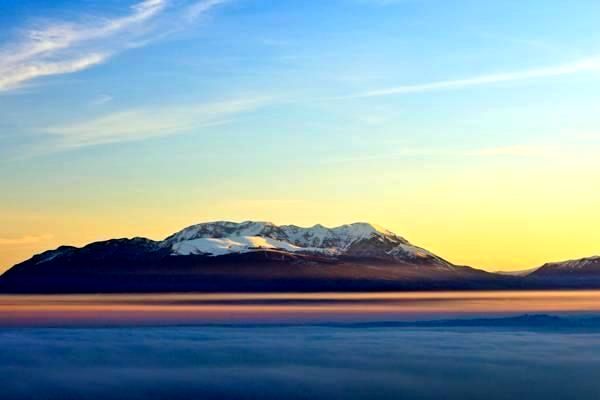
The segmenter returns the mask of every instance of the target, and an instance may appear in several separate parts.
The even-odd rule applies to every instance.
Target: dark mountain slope
[[[501,289],[514,286],[516,281],[511,277],[505,277],[466,267],[456,266],[388,231],[368,224],[353,224],[331,229],[320,226],[305,228],[290,226],[278,227],[272,224],[251,222],[240,223],[219,222],[192,226],[160,242],[142,238],[112,240],[94,243],[81,248],[63,246],[53,251],[47,251],[13,267],[0,278],[0,290],[4,292],[41,293],[216,291],[224,292],[257,291],[344,291],[367,290]]]

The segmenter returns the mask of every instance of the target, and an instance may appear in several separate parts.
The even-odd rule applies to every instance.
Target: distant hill
[[[546,286],[571,288],[593,288],[600,287],[600,256],[558,262],[546,263],[527,276],[528,280],[533,281]]]

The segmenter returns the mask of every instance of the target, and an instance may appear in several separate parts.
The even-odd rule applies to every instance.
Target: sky
[[[79,245],[108,238],[142,236],[158,240],[191,224],[215,220],[261,220],[306,226],[318,223],[331,226],[360,221],[377,223],[453,262],[491,270],[518,270],[556,261],[600,254],[600,59],[599,2],[590,0],[565,1],[385,0],[270,1],[264,0],[108,0],[102,1],[26,0],[0,3],[0,272],[36,253],[64,244]]]

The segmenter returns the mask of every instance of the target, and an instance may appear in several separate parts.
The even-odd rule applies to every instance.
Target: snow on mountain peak
[[[545,264],[542,268],[546,267],[547,268],[553,268],[559,270],[581,270],[591,265],[600,264],[600,256],[589,257],[580,259],[570,260],[559,262],[553,262]]]
[[[368,237],[374,234],[395,237],[396,235],[392,232],[380,226],[373,224],[361,222],[338,226],[330,230],[332,230],[340,233],[363,238]]]
[[[233,253],[240,253],[259,250],[278,250],[290,252],[317,253],[331,255],[348,255],[362,257],[385,257],[406,260],[439,259],[425,250],[412,245],[403,238],[380,226],[363,222],[353,223],[331,228],[318,224],[311,227],[301,227],[294,225],[276,225],[270,222],[260,221],[246,221],[239,223],[227,221],[217,221],[190,226],[164,240],[162,246],[171,248],[174,255],[187,255],[198,254],[218,256]]]
[[[233,236],[229,238],[201,238],[183,241],[175,243],[172,248],[173,252],[178,255],[209,254],[214,256],[250,251],[258,249],[266,249],[273,250],[277,249],[294,252],[302,249],[289,243],[280,241],[274,239],[256,236]]]
[[[369,238],[373,236],[384,236],[396,241],[405,242],[405,240],[397,236],[393,232],[369,223],[355,223],[329,228],[319,224],[306,228],[293,225],[286,225],[278,226],[270,222],[260,221],[245,221],[240,223],[225,221],[217,221],[193,225],[165,239],[166,243],[172,244],[180,241],[205,238],[248,237],[258,236],[268,237],[289,242],[299,246],[325,247],[329,242],[340,241],[347,245],[357,240]]]

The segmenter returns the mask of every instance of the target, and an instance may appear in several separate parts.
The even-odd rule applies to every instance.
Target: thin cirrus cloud
[[[479,86],[490,85],[500,83],[555,77],[580,73],[600,70],[600,57],[593,57],[559,65],[511,72],[482,75],[470,78],[453,80],[438,81],[421,84],[398,86],[368,91],[351,96],[349,98],[361,98],[410,94],[448,90],[456,90]]]
[[[0,79],[0,91],[18,88],[22,84],[30,80],[46,76],[61,74],[65,74],[77,72],[103,62],[110,56],[105,53],[90,53],[62,61],[49,61],[21,66],[9,71],[0,69],[4,75]]]
[[[114,98],[110,95],[104,94],[95,98],[91,101],[91,105],[96,106],[100,106],[108,103],[112,101],[113,99]]]
[[[183,105],[130,109],[107,114],[87,121],[76,122],[48,128],[45,132],[52,137],[53,149],[64,150],[111,143],[137,141],[150,138],[170,135],[225,123],[235,116],[247,112],[253,111],[270,103],[271,99],[267,97],[247,97],[201,104]]]
[[[42,235],[28,235],[20,237],[12,238],[6,238],[0,237],[0,246],[10,246],[27,245],[34,244],[42,242],[49,240],[53,238],[53,236],[48,234]]]
[[[324,161],[328,164],[337,164],[386,160],[396,160],[410,158],[446,158],[453,159],[457,158],[466,159],[520,158],[525,159],[582,160],[595,158],[597,153],[597,147],[586,146],[576,141],[569,144],[560,142],[546,143],[526,143],[474,148],[429,148],[425,147],[419,148],[406,148],[393,152],[350,157],[334,158]]]
[[[179,11],[182,6],[180,2],[171,4],[170,0],[145,0],[132,5],[128,15],[111,18],[94,17],[80,23],[64,22],[55,22],[40,28],[26,30],[23,35],[12,42],[0,46],[0,93],[17,89],[35,79],[49,76],[67,74],[81,71],[105,62],[118,53],[130,47],[148,43],[159,24],[158,17],[163,16],[172,25],[177,25],[176,20],[184,15],[188,21],[197,17],[218,5],[226,2],[226,0],[206,0],[198,2],[187,2],[185,7]],[[165,11],[171,7],[176,14],[166,18]]]
[[[204,1],[198,2],[191,5],[185,10],[185,18],[188,20],[193,20],[203,14],[207,12],[211,9],[215,7],[226,3],[231,0],[206,0]]]

